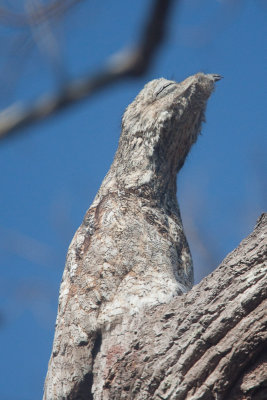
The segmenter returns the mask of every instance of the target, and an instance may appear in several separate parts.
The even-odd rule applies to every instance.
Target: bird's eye
[[[171,82],[167,84],[160,89],[156,94],[156,98],[162,97],[166,95],[168,93],[169,93],[175,89],[175,83],[173,82]]]

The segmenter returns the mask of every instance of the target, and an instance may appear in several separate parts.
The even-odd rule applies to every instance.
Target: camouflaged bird
[[[121,323],[125,315],[132,315],[140,312],[149,306],[170,301],[173,297],[189,291],[193,284],[193,269],[191,255],[184,232],[176,196],[176,175],[183,165],[191,147],[197,139],[203,121],[207,101],[213,90],[215,82],[220,79],[220,75],[199,73],[179,83],[162,78],[153,80],[145,86],[126,110],[123,116],[121,134],[117,151],[113,162],[94,200],[70,245],[60,290],[58,313],[54,343],[46,380],[44,399],[48,400],[93,398],[90,392],[93,379],[93,362],[99,343],[99,333],[112,330],[115,325]]]

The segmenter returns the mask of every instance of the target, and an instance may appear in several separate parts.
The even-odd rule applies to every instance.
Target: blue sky
[[[64,266],[66,251],[73,235],[90,205],[112,161],[120,133],[120,121],[124,110],[147,81],[161,76],[179,81],[199,71],[217,73],[224,76],[209,102],[202,132],[178,178],[178,199],[194,262],[196,282],[212,271],[227,254],[238,245],[240,241],[250,233],[266,203],[266,185],[265,189],[267,105],[266,96],[266,67],[267,7],[264,1],[183,0],[179,7],[173,7],[167,40],[161,48],[149,73],[141,79],[123,81],[100,92],[89,99],[42,123],[26,128],[14,138],[0,142],[0,235],[1,273],[0,282],[1,348],[0,400],[35,400],[40,398],[52,344],[59,286]],[[135,43],[140,25],[149,10],[150,1],[137,0],[133,3],[120,0],[109,2],[95,0],[81,3],[63,19],[51,27],[56,40],[58,58],[63,66],[57,74],[42,45],[35,45],[21,61],[16,53],[12,59],[13,65],[0,80],[3,94],[6,83],[13,80],[12,69],[15,65],[19,78],[14,89],[0,98],[2,108],[17,100],[32,100],[42,93],[52,90],[62,80],[93,72],[103,65],[107,58],[122,48]],[[1,61],[0,68],[4,68],[7,40],[13,32],[0,28]]]

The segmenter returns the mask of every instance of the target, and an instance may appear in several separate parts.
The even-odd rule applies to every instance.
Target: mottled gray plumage
[[[192,145],[196,140],[201,128],[207,101],[214,88],[214,82],[221,78],[217,75],[199,73],[179,83],[161,78],[149,82],[125,111],[122,121],[122,130],[118,148],[112,165],[82,223],[75,235],[69,249],[60,291],[56,333],[46,381],[44,400],[71,399],[89,399],[88,391],[93,379],[92,375],[94,356],[97,349],[99,333],[112,330],[116,324],[121,323],[126,315],[142,312],[146,306],[167,302],[173,297],[189,290],[193,283],[193,271],[191,255],[184,233],[176,196],[176,174],[182,166]]]

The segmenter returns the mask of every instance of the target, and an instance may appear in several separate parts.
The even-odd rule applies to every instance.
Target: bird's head
[[[201,128],[208,99],[214,89],[215,82],[222,78],[218,75],[199,73],[189,77],[180,83],[162,78],[153,80],[147,83],[131,104],[127,107],[122,120],[122,131],[117,155],[125,167],[124,173],[132,174],[142,165],[142,176],[147,169],[158,178],[168,179],[168,175],[174,177],[183,164],[192,145],[196,140]]]

